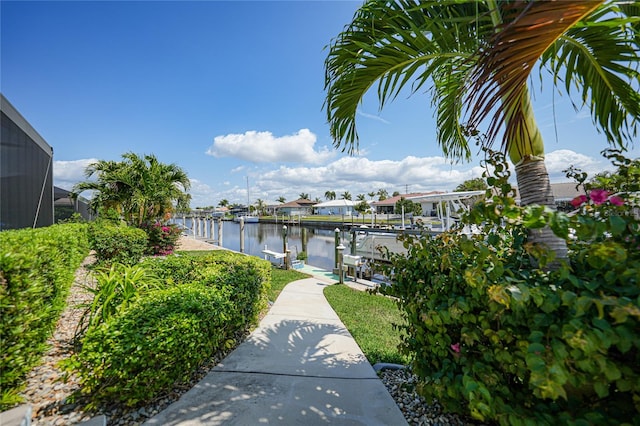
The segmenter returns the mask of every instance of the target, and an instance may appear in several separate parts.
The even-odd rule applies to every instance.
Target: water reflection
[[[306,251],[308,257],[306,263],[323,269],[330,270],[334,267],[334,256],[335,250],[333,230],[319,229],[308,227],[293,226],[287,225],[288,243],[292,258],[296,257],[299,252]],[[270,250],[277,252],[283,252],[283,224],[249,223],[245,225],[244,243],[245,253],[263,258],[262,250],[266,247]],[[224,221],[222,235],[223,247],[240,252],[240,226],[237,222]],[[350,233],[341,231],[341,241],[347,248],[345,252],[349,251]],[[213,225],[214,233],[212,240],[217,240],[218,236],[217,224]],[[186,223],[187,230],[191,230],[191,221],[187,218]]]

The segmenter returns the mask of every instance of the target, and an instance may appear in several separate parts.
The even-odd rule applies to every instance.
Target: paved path
[[[259,326],[242,344],[218,365],[199,383],[177,401],[148,421],[146,425],[252,425],[267,424],[290,425],[407,425],[403,415],[354,340],[324,297],[323,288],[335,281],[324,277],[302,279],[287,285]]]

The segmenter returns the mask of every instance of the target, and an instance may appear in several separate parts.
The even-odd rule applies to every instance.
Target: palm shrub
[[[73,223],[34,229],[11,230],[0,232],[0,340],[2,348],[0,359],[0,381],[2,389],[2,398],[0,402],[0,410],[7,408],[19,401],[17,394],[27,372],[38,363],[42,354],[46,349],[46,342],[53,332],[60,314],[64,308],[67,295],[74,279],[74,273],[88,252],[87,228],[85,224]]]
[[[91,302],[85,305],[85,310],[76,330],[76,340],[82,337],[88,327],[95,327],[105,322],[119,312],[126,310],[135,299],[162,287],[162,282],[147,269],[140,265],[129,265],[118,263],[113,263],[108,266],[99,267],[91,273],[95,279],[95,285],[84,287],[93,297]]]
[[[398,297],[398,304],[407,321],[401,350],[412,357],[412,367],[422,381],[421,391],[426,398],[438,398],[449,410],[468,414],[477,419],[495,421],[501,424],[606,424],[637,423],[640,413],[640,227],[636,214],[638,201],[629,193],[612,194],[594,189],[574,201],[580,210],[571,215],[538,206],[519,207],[508,184],[509,170],[501,155],[495,154],[486,161],[495,169],[494,176],[486,175],[490,188],[484,201],[478,202],[463,222],[482,230],[475,235],[464,235],[460,231],[448,232],[434,238],[424,237],[407,241],[409,256],[392,256],[394,284],[384,292]],[[527,234],[547,226],[568,242],[570,261],[557,263],[552,251],[527,242]],[[620,163],[619,168],[637,167],[637,162]]]

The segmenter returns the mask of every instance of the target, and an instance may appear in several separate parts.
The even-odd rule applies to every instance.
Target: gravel
[[[197,383],[233,349],[218,353],[197,371],[188,383],[178,386],[144,406],[133,409],[117,405],[104,406],[94,410],[86,410],[86,402],[80,397],[74,397],[81,388],[77,376],[65,374],[58,363],[73,354],[73,340],[77,325],[84,310],[80,305],[91,301],[91,295],[84,287],[93,285],[86,266],[93,262],[93,257],[88,257],[76,273],[76,278],[67,301],[67,309],[63,312],[53,335],[48,342],[50,348],[44,356],[41,365],[37,366],[28,374],[26,387],[21,394],[33,409],[32,423],[34,426],[69,425],[80,423],[100,414],[105,414],[109,425],[139,425],[173,403]],[[455,415],[444,413],[436,400],[428,405],[414,390],[418,379],[406,369],[384,369],[379,374],[383,382],[405,416],[408,423],[412,425],[468,425],[473,423]],[[239,335],[235,341],[242,341],[245,336]]]

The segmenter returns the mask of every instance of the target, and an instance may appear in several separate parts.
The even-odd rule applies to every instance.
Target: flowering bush
[[[495,154],[486,161],[494,167],[494,176],[486,176],[491,186],[484,201],[477,203],[462,222],[483,229],[480,234],[466,235],[458,231],[444,233],[436,237],[407,238],[408,256],[393,255],[391,259],[394,284],[383,291],[396,297],[407,321],[402,350],[413,358],[412,369],[422,379],[421,393],[428,398],[438,398],[447,409],[467,414],[477,419],[507,424],[632,424],[640,418],[640,224],[636,214],[638,204],[632,193],[617,192],[616,188],[591,188],[585,195],[574,200],[576,211],[569,214],[538,206],[519,207],[512,196],[508,168],[501,154]],[[543,267],[554,258],[546,250],[527,241],[528,230],[548,226],[568,243],[570,260],[552,271]],[[618,165],[620,175],[632,175],[628,169],[640,164],[632,161]]]
[[[154,255],[168,255],[173,253],[177,241],[180,235],[181,231],[175,224],[161,224],[159,221],[152,224],[143,224],[142,229],[147,233],[148,239],[147,253]]]

